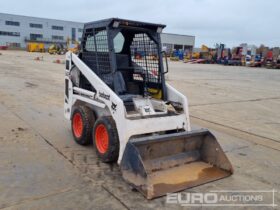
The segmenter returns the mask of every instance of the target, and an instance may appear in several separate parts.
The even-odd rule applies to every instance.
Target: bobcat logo
[[[108,95],[103,92],[99,92],[99,97],[100,97],[106,100],[110,100],[110,95]]]
[[[118,105],[112,102],[111,109],[112,107],[112,110],[116,111],[117,106]]]

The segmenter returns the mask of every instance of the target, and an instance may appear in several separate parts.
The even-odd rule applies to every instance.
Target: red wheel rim
[[[80,138],[82,136],[83,128],[83,122],[82,117],[80,113],[76,113],[73,117],[73,130],[75,137]]]
[[[101,124],[97,126],[95,133],[95,138],[96,146],[99,152],[103,154],[108,150],[109,141],[109,137],[106,127],[102,124]]]

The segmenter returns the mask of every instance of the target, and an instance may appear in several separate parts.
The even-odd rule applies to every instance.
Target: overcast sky
[[[138,0],[136,1],[130,0],[41,0],[0,0],[0,12],[7,13],[49,18],[86,22],[106,18],[115,17],[166,24],[167,26],[163,32],[193,35],[196,37],[196,47],[200,47],[202,43],[212,47],[216,43],[224,43],[229,47],[236,46],[242,43],[254,44],[258,45],[263,44],[270,46],[280,46],[280,29],[279,25],[280,17],[280,0]]]

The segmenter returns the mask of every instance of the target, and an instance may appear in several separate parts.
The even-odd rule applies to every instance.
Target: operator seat
[[[114,90],[117,95],[125,102],[132,102],[132,99],[138,95],[132,94],[127,93],[127,89],[125,81],[121,72],[120,71],[116,71],[114,74],[114,78],[113,80],[114,86]]]
[[[115,73],[114,71],[113,83],[114,89],[117,94],[124,102],[132,102],[132,98],[137,96],[138,94],[139,96],[139,86],[131,88],[132,86],[129,78],[130,78],[133,72],[133,69],[129,69],[129,55],[125,54],[116,54],[117,71]]]

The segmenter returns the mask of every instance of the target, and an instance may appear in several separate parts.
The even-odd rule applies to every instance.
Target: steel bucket
[[[183,132],[145,137],[133,138],[127,143],[121,163],[121,170],[124,179],[149,199],[165,195],[167,193],[176,192],[216,180],[229,176],[234,172],[231,164],[214,136],[210,131],[203,129],[203,130],[188,132]]]

